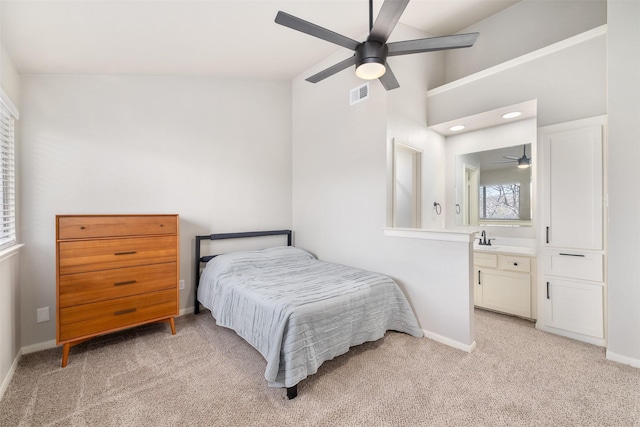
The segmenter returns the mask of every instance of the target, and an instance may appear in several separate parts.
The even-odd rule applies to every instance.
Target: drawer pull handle
[[[137,282],[136,280],[132,280],[128,281],[118,282],[114,283],[114,286],[120,286],[124,285],[133,284]]]
[[[516,262],[513,263],[514,266],[518,266],[518,263]]]
[[[481,270],[478,270],[478,285],[481,285]]]
[[[550,299],[549,286],[549,282],[546,282],[546,299]]]
[[[83,230],[87,228],[85,226],[81,226],[80,229]]]
[[[585,255],[583,254],[577,254],[563,253],[559,253],[560,256],[564,256],[581,257],[585,257]]]
[[[128,255],[135,254],[138,252],[134,251],[130,251],[126,252],[117,252],[113,254],[117,256],[120,255]]]
[[[136,310],[136,308],[132,308],[128,309],[115,312],[114,315],[121,315],[135,312]]]

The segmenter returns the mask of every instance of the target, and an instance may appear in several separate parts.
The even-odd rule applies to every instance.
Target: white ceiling
[[[281,10],[359,41],[368,33],[368,0],[198,0],[176,0],[170,1],[148,0],[64,0],[0,0],[0,41],[20,74],[66,73],[71,74],[206,75],[291,79],[342,48],[273,23],[276,13]],[[400,22],[433,35],[453,34],[513,4],[519,0],[411,0]],[[375,15],[382,4],[382,0],[374,0]]]
[[[502,125],[522,120],[533,118],[537,116],[537,101],[533,100],[504,107],[498,109],[485,112],[430,126],[430,129],[444,136],[449,136],[477,130],[489,127]],[[522,114],[514,118],[503,118],[503,115],[512,112],[518,112]],[[465,126],[460,130],[450,130],[454,126]]]

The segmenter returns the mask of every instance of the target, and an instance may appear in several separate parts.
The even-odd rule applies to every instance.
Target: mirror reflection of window
[[[517,220],[521,218],[520,211],[520,185],[517,183],[511,183],[507,184],[501,184],[486,186],[481,186],[479,193],[480,197],[479,204],[480,208],[479,215],[479,219],[502,220]]]

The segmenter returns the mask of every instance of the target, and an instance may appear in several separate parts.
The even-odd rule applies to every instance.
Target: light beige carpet
[[[209,311],[176,319],[177,334],[172,337],[166,324],[149,325],[95,339],[72,348],[68,368],[60,368],[61,349],[53,349],[23,356],[0,405],[0,426],[288,426],[516,426],[520,425],[577,426],[601,425],[620,426],[640,426],[640,370],[605,360],[604,349],[537,331],[530,322],[476,310],[476,352],[468,354],[427,339],[417,339],[400,333],[389,333],[381,340],[354,348],[348,353],[324,364],[318,373],[299,384],[299,397],[288,402],[284,389],[269,389],[263,377],[266,361],[232,331],[217,327]]]

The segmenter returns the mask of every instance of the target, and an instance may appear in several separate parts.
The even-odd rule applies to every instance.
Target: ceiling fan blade
[[[520,159],[520,157],[512,156],[503,156],[503,158],[511,160],[516,160],[516,161]]]
[[[410,0],[385,0],[380,10],[369,35],[366,41],[376,41],[382,43],[386,43],[393,30],[397,24],[409,1]]]
[[[517,159],[515,160],[508,160],[498,161],[490,162],[490,164],[494,164],[511,163],[519,161]]]
[[[306,79],[308,82],[316,83],[341,71],[349,67],[350,66],[355,65],[356,61],[355,55],[330,67]]]
[[[379,78],[379,80],[387,91],[395,89],[400,87],[400,86],[388,63],[385,63],[386,70],[384,74]]]
[[[469,33],[464,34],[427,38],[388,43],[388,56],[394,56],[417,53],[453,49],[471,47],[475,42],[480,33]]]
[[[281,11],[276,14],[275,22],[279,24],[304,33],[330,42],[344,47],[354,51],[360,43],[352,39],[329,30]]]

